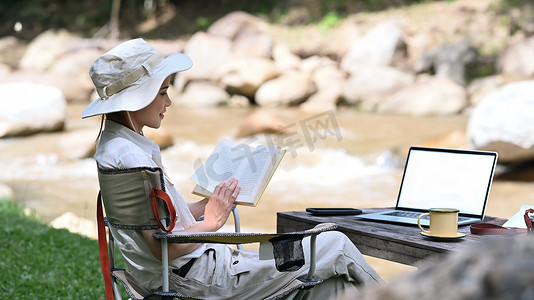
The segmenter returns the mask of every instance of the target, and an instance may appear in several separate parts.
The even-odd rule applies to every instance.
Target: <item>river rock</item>
[[[256,103],[262,106],[282,106],[297,105],[303,102],[312,94],[317,90],[311,79],[311,75],[309,72],[295,71],[282,74],[281,76],[266,82],[262,85],[260,87],[256,93],[255,98]]]
[[[218,106],[226,102],[231,97],[224,89],[213,82],[207,81],[196,81],[193,81],[188,84],[184,92],[180,94],[172,88],[169,88],[169,95],[177,106],[190,107],[211,107]]]
[[[354,290],[336,300],[356,300],[360,299],[371,300],[389,299],[393,300],[416,299],[452,299],[457,300],[490,299],[508,300],[523,299],[529,299],[533,292],[532,282],[534,282],[534,261],[532,257],[534,250],[534,237],[530,235],[518,235],[520,236],[485,239],[478,243],[454,252],[440,260],[430,262],[419,267],[418,270],[393,279],[381,287],[369,287],[358,290]]]
[[[3,200],[7,200],[11,201],[14,200],[14,193],[10,186],[0,183],[0,200],[5,201]]]
[[[312,95],[303,103],[299,106],[299,110],[308,113],[318,113],[331,110],[336,110],[338,103],[341,97],[341,89],[334,88],[328,89],[320,90]]]
[[[98,132],[97,128],[91,128],[84,128],[71,130],[67,132],[63,132],[57,135],[57,142],[56,140],[56,136],[52,135],[46,137],[49,141],[58,144],[54,151],[60,159],[80,159],[93,157],[96,151],[96,137],[98,136]],[[50,150],[43,150],[43,152],[50,152]]]
[[[508,48],[504,51],[499,58],[498,63],[498,67],[501,72],[505,74],[510,74],[519,75],[523,76],[530,77],[534,76],[534,36],[523,41],[513,45]]]
[[[163,150],[170,147],[174,145],[174,141],[172,136],[168,131],[161,127],[157,129],[151,128],[147,126],[143,128],[144,137],[145,136],[156,143],[160,148],[162,150]]]
[[[383,22],[374,27],[360,38],[355,40],[347,53],[343,58],[341,62],[341,68],[345,71],[352,74],[358,72],[360,65],[383,66],[393,65],[396,56],[405,56],[406,45],[403,39],[403,32],[397,21],[392,19]]]
[[[447,44],[435,50],[424,53],[414,64],[414,68],[415,72],[426,72],[433,69],[437,75],[441,75],[450,77],[455,82],[462,85],[466,84],[466,79],[465,72],[467,65],[475,63],[479,55],[477,49],[471,46],[466,42],[462,41],[462,42]]]
[[[27,45],[16,38],[12,36],[0,37],[0,65],[5,65],[11,68],[16,68],[25,51],[26,51]]]
[[[229,13],[212,24],[207,31],[211,35],[224,37],[232,41],[232,51],[234,56],[239,57],[245,57],[249,56],[256,57],[263,57],[267,58],[271,56],[273,41],[271,37],[268,33],[268,25],[261,19],[245,12],[241,11],[238,11]]]
[[[531,117],[534,116],[534,81],[523,81],[506,84],[488,95],[474,108],[469,119],[467,130],[467,134],[470,147],[480,149],[497,151],[499,154],[499,162],[504,163],[515,163],[533,159],[534,157],[534,124]]]
[[[334,65],[324,65],[316,68],[312,74],[312,79],[314,83],[318,90],[334,89],[341,89],[341,88],[345,82],[345,73],[343,72]]]
[[[0,93],[2,96],[0,100],[0,137],[24,135],[45,131],[54,131],[62,129],[64,126],[67,114],[67,110],[66,101],[61,91],[55,87],[29,83],[8,83],[6,84],[0,84]]]
[[[242,95],[234,94],[230,96],[230,97],[226,103],[226,104],[228,107],[237,108],[245,108],[250,106],[252,104],[251,103],[250,99]]]
[[[283,134],[288,132],[284,125],[283,121],[278,118],[272,113],[265,110],[260,109],[258,110],[253,110],[246,118],[244,122],[238,129],[235,135],[236,138],[240,138],[252,136],[258,134]]]
[[[157,39],[155,40],[147,40],[148,43],[156,49],[164,56],[166,57],[176,53],[183,53],[186,45],[186,41],[182,40],[179,40]]]
[[[61,89],[68,102],[87,102],[90,100],[90,96],[94,89],[93,84],[88,72],[92,64],[102,53],[100,50],[93,48],[87,48],[74,52],[65,54],[57,59],[50,69],[48,73],[51,79],[51,84]]]
[[[342,91],[344,98],[348,103],[353,105],[358,104],[361,109],[367,111],[373,111],[380,100],[384,99],[400,89],[413,83],[416,80],[414,76],[398,69],[386,66],[371,67],[367,66],[361,66],[358,71],[352,74],[344,85]]]
[[[333,58],[339,61],[347,54],[353,42],[361,37],[362,32],[360,27],[358,23],[358,16],[349,16],[341,25],[335,28],[331,36],[327,37],[324,41],[322,46],[322,50],[325,55]]]
[[[84,48],[97,47],[97,41],[93,41],[88,39],[83,39],[75,36],[65,30],[49,30],[42,33],[31,41],[26,50],[19,64],[19,68],[26,70],[37,71],[46,71],[51,68],[55,61],[63,55],[67,53],[79,50]]]
[[[301,71],[305,71],[310,73],[314,73],[317,69],[327,67],[337,67],[337,62],[336,62],[329,58],[324,56],[323,56],[314,55],[302,60],[299,68]]]
[[[284,44],[279,44],[281,45],[276,45],[273,49],[272,54],[273,58],[276,68],[279,72],[286,72],[292,70],[298,70],[301,62],[301,58],[292,52],[291,51],[288,46]]]
[[[0,63],[0,77],[3,77],[9,75],[12,71],[11,67],[9,65]]]
[[[232,57],[231,53],[232,43],[227,37],[217,36],[202,32],[196,32],[189,40],[184,51],[185,54],[192,58],[193,64],[192,68],[180,74],[178,78],[183,81],[187,82],[191,80],[208,80],[215,81],[219,76],[218,69],[224,64],[221,62],[228,62]]]
[[[468,91],[470,105],[475,106],[481,102],[488,94],[495,90],[500,86],[505,85],[505,78],[501,75],[494,75],[475,79],[467,86],[467,93]]]
[[[71,212],[67,212],[51,221],[50,224],[53,228],[60,229],[66,229],[71,232],[83,235],[93,239],[97,239],[97,227],[95,222],[90,220],[79,217]]]
[[[400,90],[379,103],[378,111],[381,113],[386,113],[403,114],[417,116],[429,116],[457,114],[465,108],[468,102],[466,92],[463,87],[457,84],[447,77],[433,76],[419,76],[415,83]]]
[[[331,65],[328,65],[319,67],[313,72],[312,80],[318,91],[312,95],[303,103],[298,107],[303,111],[312,113],[316,113],[329,110],[335,110],[337,104],[341,98],[342,92],[342,88],[345,82],[345,73],[340,70],[335,66]]]
[[[265,82],[278,76],[279,74],[276,69],[274,62],[269,59],[258,57],[246,57],[242,58],[238,58],[221,67],[220,74],[220,82],[228,92],[243,95],[252,98],[260,86]]]

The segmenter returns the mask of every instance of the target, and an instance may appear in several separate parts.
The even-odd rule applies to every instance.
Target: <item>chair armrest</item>
[[[281,237],[303,237],[318,234],[327,231],[335,230],[338,226],[333,223],[321,223],[311,229],[303,231],[283,233],[239,233],[217,232],[196,232],[192,233],[190,232],[170,233],[160,232],[153,234],[153,237],[160,240],[165,239],[171,243],[208,243],[231,244],[238,244],[264,242],[269,242],[271,239]]]

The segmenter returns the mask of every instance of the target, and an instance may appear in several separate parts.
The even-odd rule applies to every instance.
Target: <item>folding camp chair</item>
[[[291,269],[295,266],[295,260],[288,256],[294,245],[299,245],[304,237],[311,236],[310,247],[310,268],[306,275],[300,277],[268,299],[278,299],[290,296],[297,300],[304,295],[308,289],[322,282],[313,276],[315,269],[315,247],[317,235],[323,232],[336,229],[336,224],[321,224],[312,229],[298,232],[269,234],[263,233],[239,233],[239,216],[234,206],[233,212],[236,229],[235,233],[208,232],[204,233],[172,233],[174,209],[164,189],[163,172],[158,168],[142,168],[107,171],[99,168],[98,172],[101,191],[98,196],[97,211],[97,216],[99,231],[99,248],[103,273],[106,287],[106,296],[108,300],[114,298],[121,299],[120,291],[117,281],[123,285],[126,291],[132,299],[197,299],[169,289],[168,243],[210,243],[233,244],[239,245],[245,243],[273,243],[274,255],[278,270]],[[108,230],[108,247],[106,247],[106,233],[105,224],[109,227],[136,229],[161,229],[161,231],[152,235],[161,242],[162,260],[162,277],[163,285],[161,291],[151,292],[129,274],[127,270],[115,268],[115,251],[114,240],[110,230]],[[304,264],[304,255],[297,258],[299,266]],[[106,218],[103,217],[102,201],[106,210]]]

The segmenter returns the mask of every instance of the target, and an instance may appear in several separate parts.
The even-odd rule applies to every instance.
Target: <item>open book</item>
[[[234,177],[238,179],[241,190],[235,202],[237,204],[252,206],[256,206],[264,191],[282,159],[286,151],[275,145],[260,145],[256,147],[241,143],[233,142],[226,139],[222,139],[207,160],[197,169],[190,179],[197,184],[191,193],[209,198],[216,186],[220,183]]]

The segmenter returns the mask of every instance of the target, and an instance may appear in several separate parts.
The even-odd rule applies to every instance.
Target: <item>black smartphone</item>
[[[306,208],[306,211],[314,215],[323,216],[345,215],[357,215],[362,213],[362,210],[353,208]]]

